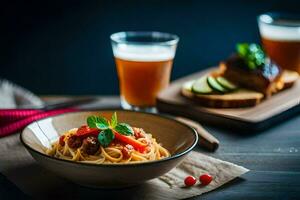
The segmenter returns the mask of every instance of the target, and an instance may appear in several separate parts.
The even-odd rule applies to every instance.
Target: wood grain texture
[[[174,114],[176,114],[192,118],[199,121],[215,124],[230,128],[234,127],[242,129],[257,130],[261,130],[269,127],[271,123],[275,123],[300,111],[300,80],[296,81],[295,85],[291,88],[287,89],[276,94],[269,99],[263,101],[255,107],[243,108],[214,108],[202,107],[195,102],[185,97],[180,94],[182,84],[188,81],[196,79],[217,68],[209,68],[209,69],[196,73],[180,79],[176,80],[171,83],[170,87],[160,93],[157,99],[157,106],[159,111]]]

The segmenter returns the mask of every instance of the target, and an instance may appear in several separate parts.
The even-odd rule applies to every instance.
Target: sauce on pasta
[[[103,163],[108,164],[144,162],[158,160],[170,156],[169,151],[156,141],[156,140],[150,133],[146,133],[142,128],[132,127],[130,125],[123,123],[118,123],[117,119],[115,112],[110,122],[102,117],[91,116],[87,120],[88,125],[84,125],[79,128],[75,128],[67,131],[54,143],[51,148],[46,151],[47,154],[58,158],[68,160],[86,163],[103,164]]]

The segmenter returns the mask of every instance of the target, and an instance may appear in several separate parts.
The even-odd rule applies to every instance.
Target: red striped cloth
[[[78,109],[72,108],[64,108],[66,109],[61,109],[45,111],[41,110],[25,109],[26,110],[18,109],[6,109],[0,110],[0,137],[3,137],[17,132],[20,131],[24,128],[29,124],[37,120],[52,116],[53,116],[65,113],[78,111]]]
[[[0,127],[11,123],[15,121],[19,120],[32,115],[35,114],[43,112],[43,110],[33,109],[0,109]]]

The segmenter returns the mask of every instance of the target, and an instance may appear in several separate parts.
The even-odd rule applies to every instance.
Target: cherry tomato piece
[[[199,179],[201,183],[201,185],[205,185],[203,186],[210,184],[210,183],[212,180],[213,179],[211,175],[207,174],[204,174],[200,176]]]
[[[80,137],[84,136],[85,137],[93,135],[94,136],[98,136],[98,135],[100,131],[99,129],[95,128],[91,128],[86,125],[84,125],[79,128],[78,129],[75,135]]]
[[[191,176],[187,176],[184,181],[185,185],[188,186],[193,186],[196,182],[197,181],[195,177]]]

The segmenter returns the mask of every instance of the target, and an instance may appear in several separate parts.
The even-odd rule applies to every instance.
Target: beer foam
[[[259,28],[261,36],[267,39],[277,40],[292,41],[300,41],[300,27],[287,27],[272,25],[261,23],[259,24]]]
[[[156,62],[161,61],[165,61],[173,59],[175,55],[175,47],[169,47],[154,45],[136,45],[120,44],[113,47],[113,52],[115,57],[125,60],[133,61]]]

